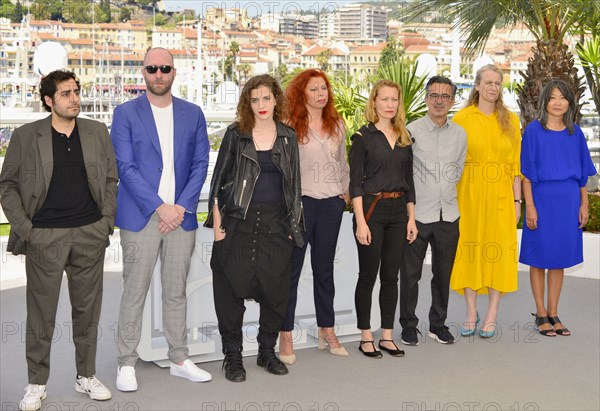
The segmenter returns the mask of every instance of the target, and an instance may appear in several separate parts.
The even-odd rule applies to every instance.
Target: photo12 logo
[[[116,402],[112,403],[103,403],[102,405],[95,401],[82,403],[83,402],[72,401],[60,402],[44,401],[41,408],[38,410],[43,411],[99,411],[103,410],[120,411],[140,411],[140,405],[132,401],[123,403]],[[2,402],[1,405],[3,411],[20,411],[19,404],[15,402]]]
[[[310,411],[336,411],[340,410],[339,404],[332,402],[320,403],[316,402],[308,405],[302,405],[296,402],[289,402],[285,403],[275,402],[254,402],[242,403],[238,402],[234,403],[216,402],[203,402],[200,410],[205,411],[270,411],[280,410],[287,411],[301,411],[305,410]]]
[[[480,410],[485,411],[499,411],[503,410],[516,411],[539,411],[539,405],[534,402],[519,403],[515,402],[509,405],[502,405],[497,402],[487,402],[485,403],[473,401],[469,402],[449,402],[443,403],[437,402],[433,404],[422,402],[403,402],[400,409],[403,411],[455,411],[476,411]]]
[[[219,19],[223,21],[227,18],[225,10],[230,9],[238,9],[241,16],[247,16],[251,17],[258,16],[271,16],[272,19],[276,14],[285,17],[294,15],[296,16],[306,12],[317,15],[322,14],[330,15],[338,12],[339,8],[338,4],[333,1],[312,2],[310,1],[292,1],[288,2],[284,1],[244,1],[240,2],[224,1],[207,1],[202,3],[202,8],[201,15],[206,19],[213,21]]]

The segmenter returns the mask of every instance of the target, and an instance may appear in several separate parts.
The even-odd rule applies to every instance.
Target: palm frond
[[[537,40],[543,40],[554,38],[560,41],[579,19],[586,19],[590,16],[599,15],[594,13],[599,8],[597,0],[465,0],[461,1],[439,0],[419,0],[410,14],[411,19],[422,16],[429,12],[438,12],[453,19],[455,28],[461,29],[465,43],[465,48],[481,53],[495,26],[501,23],[506,27],[512,27],[521,22],[527,27]]]

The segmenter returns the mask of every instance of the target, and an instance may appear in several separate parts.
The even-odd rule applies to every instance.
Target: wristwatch
[[[514,202],[521,204],[523,204],[523,200],[521,199],[515,199]]]

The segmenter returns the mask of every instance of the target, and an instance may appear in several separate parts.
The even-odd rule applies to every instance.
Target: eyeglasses
[[[450,102],[453,98],[453,96],[448,94],[443,94],[431,93],[433,94],[428,94],[427,97],[435,101],[441,98],[442,101],[448,103],[446,102]]]
[[[161,73],[166,74],[170,73],[171,71],[174,67],[167,65],[159,65],[161,66],[154,65],[150,65],[144,67],[146,71],[150,74],[155,74],[160,69]]]

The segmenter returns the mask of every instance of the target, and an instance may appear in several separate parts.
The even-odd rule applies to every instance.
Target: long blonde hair
[[[495,103],[495,111],[497,114],[500,127],[503,133],[507,135],[512,136],[514,132],[513,125],[511,122],[511,113],[506,107],[503,102],[502,94],[502,90],[500,90],[498,98]],[[480,68],[477,72],[474,82],[474,86],[469,96],[466,107],[479,104],[480,92],[474,87],[480,85],[482,74],[486,71],[492,71],[500,75],[501,79],[503,79],[503,72],[496,66],[491,63]]]
[[[380,90],[384,87],[390,87],[396,89],[398,92],[399,104],[397,112],[394,118],[392,118],[392,124],[395,132],[398,134],[397,145],[402,147],[411,145],[412,143],[409,132],[406,127],[406,119],[403,102],[401,86],[394,82],[386,79],[382,79],[375,84],[370,94],[365,111],[365,116],[368,122],[378,123],[379,119],[375,107],[375,101]]]

